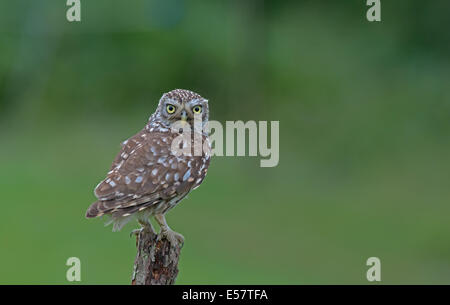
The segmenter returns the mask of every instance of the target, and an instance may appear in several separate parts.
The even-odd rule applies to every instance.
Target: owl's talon
[[[135,229],[130,232],[130,238],[134,236],[138,237],[140,233],[144,228],[141,227],[140,229]]]
[[[145,222],[139,221],[142,227],[138,229],[135,229],[130,232],[130,237],[134,236],[139,237],[139,235],[143,230],[147,230],[152,233],[156,235],[156,233],[153,228],[153,227],[150,222]]]
[[[165,238],[173,245],[178,245],[182,246],[184,243],[184,238],[181,234],[176,232],[169,229],[170,230],[161,230],[160,234],[158,236],[157,241],[159,241]]]
[[[167,224],[164,214],[157,214],[156,213],[155,218],[159,224],[161,229],[160,234],[159,234],[157,239],[158,241],[162,239],[162,238],[166,238],[172,245],[176,245],[180,244],[181,247],[184,243],[184,238],[181,234],[174,231],[170,229],[170,228]]]

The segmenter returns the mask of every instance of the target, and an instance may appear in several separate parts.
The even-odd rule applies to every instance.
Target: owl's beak
[[[185,110],[183,110],[181,114],[181,120],[184,122],[188,121],[187,120],[187,114]]]

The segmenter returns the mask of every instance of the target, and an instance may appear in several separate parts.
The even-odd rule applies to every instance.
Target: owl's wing
[[[170,132],[147,132],[145,129],[124,143],[121,150],[114,161],[111,169],[106,178],[96,188],[94,192],[99,200],[91,205],[87,212],[86,217],[93,217],[100,216],[106,213],[116,216],[125,216],[145,208],[162,200],[169,199],[181,194],[185,194],[192,188],[200,184],[205,174],[210,161],[201,156],[182,156],[178,157],[170,153],[171,142],[176,135]]]

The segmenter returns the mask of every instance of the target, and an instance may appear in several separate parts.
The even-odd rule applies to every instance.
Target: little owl
[[[202,182],[206,175],[210,159],[210,144],[207,133],[203,128],[208,121],[209,110],[208,101],[198,94],[188,90],[176,89],[164,94],[160,99],[156,112],[151,115],[147,124],[140,132],[123,142],[121,150],[115,159],[105,179],[96,186],[94,193],[98,200],[89,207],[86,213],[87,219],[110,214],[114,232],[120,230],[132,217],[136,217],[140,225],[153,231],[149,218],[153,215],[161,228],[161,237],[165,237],[172,243],[183,243],[184,239],[182,235],[171,230],[166,221],[165,216],[166,212],[178,204],[192,190],[198,187]],[[185,146],[194,148],[186,153],[178,153],[172,147]],[[201,139],[202,144],[200,153],[192,153],[195,147],[194,139]],[[186,138],[191,142],[181,141],[179,145],[172,145],[173,141],[181,137]],[[197,122],[201,122],[201,128],[194,128]]]

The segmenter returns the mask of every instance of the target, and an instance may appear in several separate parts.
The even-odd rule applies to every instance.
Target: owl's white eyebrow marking
[[[142,182],[143,178],[142,176],[138,176],[135,180],[136,183],[138,183]]]
[[[127,176],[125,176],[125,183],[128,184],[131,182],[130,178]]]
[[[200,99],[196,98],[193,99],[189,101],[188,102],[187,104],[191,105],[196,103],[200,101]]]
[[[189,168],[184,175],[183,177],[183,181],[186,181],[190,176],[190,174],[191,172]]]
[[[166,95],[166,98],[165,98],[167,102],[174,105],[175,106],[180,106],[180,104],[178,100],[173,98],[167,97]]]

